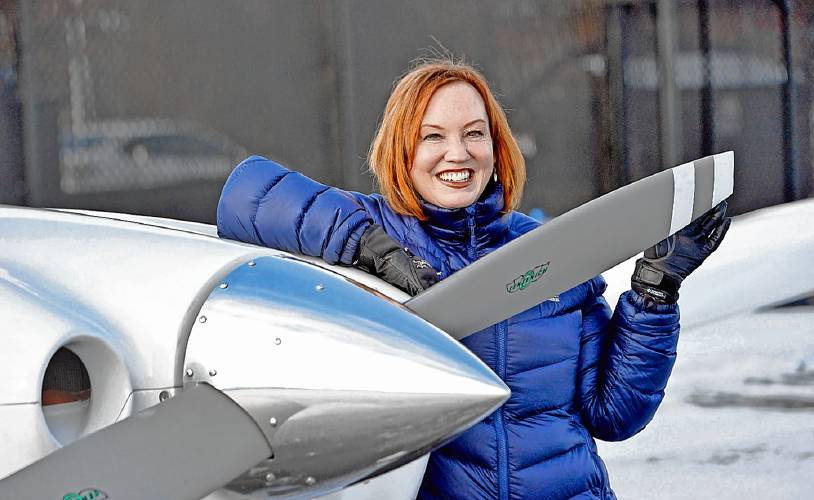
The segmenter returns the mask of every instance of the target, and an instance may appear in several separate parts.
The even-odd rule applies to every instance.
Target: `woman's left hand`
[[[414,296],[438,282],[438,275],[428,262],[414,255],[386,233],[381,226],[374,224],[366,229],[360,240],[354,266],[387,282]]]
[[[699,266],[713,252],[717,249],[724,237],[731,223],[731,218],[726,217],[727,202],[723,201],[705,214],[675,234],[660,242],[644,252],[644,257],[637,260],[631,283],[634,290],[647,299],[658,304],[674,304],[678,298],[678,290],[682,281]]]

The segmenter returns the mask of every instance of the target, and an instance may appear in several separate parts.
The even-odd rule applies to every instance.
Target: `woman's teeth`
[[[471,172],[467,170],[463,171],[451,171],[443,172],[437,176],[443,181],[448,182],[468,182],[471,176]]]

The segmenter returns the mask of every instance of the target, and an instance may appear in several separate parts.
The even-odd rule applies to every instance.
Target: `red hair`
[[[425,61],[408,72],[396,83],[386,105],[381,123],[369,149],[368,162],[377,179],[383,196],[388,203],[396,212],[427,220],[419,202],[419,196],[413,187],[409,174],[415,155],[421,123],[431,97],[441,87],[451,82],[462,81],[470,84],[477,90],[484,102],[492,138],[496,173],[504,188],[504,211],[508,212],[519,204],[526,178],[524,159],[510,129],[504,111],[493,95],[484,77],[474,68],[468,64],[447,59]]]

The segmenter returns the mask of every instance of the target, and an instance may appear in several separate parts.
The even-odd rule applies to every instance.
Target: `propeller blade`
[[[663,171],[623,187],[571,210],[482,258],[406,302],[405,306],[459,340],[536,305],[601,273],[644,250],[681,229],[732,194],[734,154],[730,151],[701,159]]]
[[[224,394],[208,385],[200,384],[185,390],[168,400],[74,442],[0,481],[0,498],[73,499],[84,498],[126,500],[159,499],[198,500],[271,455],[271,450],[263,434],[249,415]]]

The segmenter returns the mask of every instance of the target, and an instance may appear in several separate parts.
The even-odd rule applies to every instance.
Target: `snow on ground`
[[[743,498],[790,499],[812,498],[814,487],[814,355],[814,306],[808,305],[743,314],[723,319],[682,332],[678,349],[678,359],[661,408],[647,428],[629,440],[619,443],[599,443],[600,453],[607,465],[613,489],[621,499],[655,498],[664,499],[739,499]],[[806,370],[800,370],[801,359],[809,362]]]

